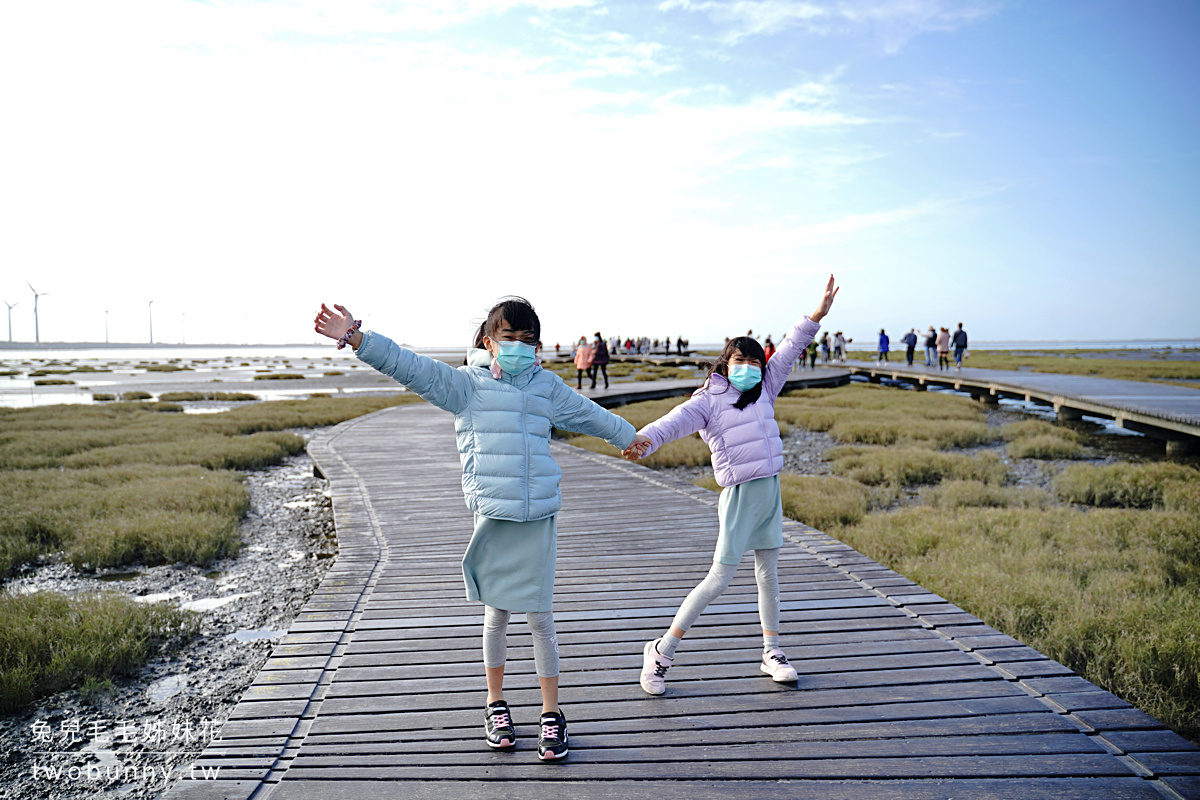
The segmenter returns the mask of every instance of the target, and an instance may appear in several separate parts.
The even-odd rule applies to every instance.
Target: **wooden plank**
[[[644,800],[651,795],[662,800],[727,800],[732,797],[760,800],[945,800],[951,796],[981,800],[1160,800],[1163,796],[1139,778],[1092,779],[1030,779],[1021,781],[988,779],[876,781],[800,780],[783,783],[736,780],[709,781],[693,780],[647,782],[622,780],[600,782],[555,780],[551,778],[543,781],[516,781],[505,784],[504,796],[534,799],[571,797],[577,800]],[[286,780],[271,795],[271,800],[394,800],[401,795],[405,800],[444,800],[447,791],[445,782],[424,783],[409,781],[401,785],[375,781]],[[496,790],[493,784],[479,781],[457,781],[453,788],[457,797],[474,798],[493,796]]]

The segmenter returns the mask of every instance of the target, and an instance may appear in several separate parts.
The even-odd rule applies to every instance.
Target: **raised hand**
[[[652,444],[651,440],[647,437],[641,434],[636,434],[632,443],[622,452],[622,456],[628,460],[635,461],[642,457],[642,455]]]
[[[835,284],[834,276],[831,274],[821,300],[817,308],[809,317],[813,322],[818,322],[829,312],[839,288]]]
[[[334,304],[335,311],[329,309],[323,302],[315,320],[315,331],[323,335],[339,341],[353,325],[353,317],[346,308],[338,304]]]

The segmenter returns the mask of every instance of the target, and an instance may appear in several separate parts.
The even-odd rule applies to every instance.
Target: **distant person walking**
[[[925,366],[932,367],[936,359],[937,334],[934,327],[930,326],[924,340],[925,356]]]
[[[915,328],[912,328],[902,339],[906,349],[906,362],[909,367],[913,365],[915,350],[917,344],[918,338],[915,332]]]
[[[879,335],[877,353],[877,364],[882,364],[888,360],[890,341],[884,329],[880,329]]]
[[[947,327],[942,327],[936,339],[936,345],[939,370],[945,369],[949,369],[949,359],[950,335]]]
[[[774,354],[776,349],[774,344],[770,335],[768,334],[764,343],[763,347],[767,362]]]
[[[582,384],[585,373],[591,378],[590,370],[593,362],[594,351],[592,347],[589,345],[585,336],[581,336],[574,357],[574,363],[578,371],[577,378],[577,389],[582,391]]]
[[[818,348],[816,341],[812,341],[806,346],[805,350],[810,364],[810,369],[815,370]],[[801,366],[803,369],[803,361]]]
[[[607,345],[600,332],[596,332],[593,347],[593,354],[591,372],[591,389],[596,389],[598,373],[603,372],[604,378],[604,389],[609,389],[609,382],[607,372],[607,365],[611,359]]]
[[[952,337],[951,343],[954,349],[954,354],[956,365],[956,371],[961,371],[962,363],[962,359],[968,347],[968,339],[967,334],[963,328],[963,323],[960,322]]]
[[[822,355],[822,359],[824,363],[829,363],[831,355],[830,341],[829,332],[824,332],[820,339],[820,347]]]

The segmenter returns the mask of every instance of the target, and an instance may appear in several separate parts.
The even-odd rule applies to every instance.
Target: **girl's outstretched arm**
[[[404,348],[378,333],[361,333],[349,310],[335,303],[333,311],[323,304],[316,318],[316,331],[330,338],[350,343],[360,360],[392,378],[437,407],[456,414],[468,405],[471,390],[471,382],[467,375],[444,363]]]
[[[798,320],[778,346],[773,357],[767,363],[763,378],[763,391],[773,397],[779,394],[796,359],[818,332],[820,320],[828,313],[839,288],[835,284],[834,278],[831,274],[817,307],[808,317]]]
[[[700,389],[686,401],[674,408],[662,417],[642,428],[637,437],[623,455],[630,460],[646,456],[668,442],[688,436],[705,428],[709,418],[709,403],[707,393]]]

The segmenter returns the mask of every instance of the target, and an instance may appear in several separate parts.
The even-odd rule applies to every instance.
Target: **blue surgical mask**
[[[728,370],[729,374],[728,377],[729,381],[734,387],[743,392],[752,388],[760,383],[762,378],[761,370],[758,366],[743,364],[729,366]]]
[[[516,341],[497,342],[497,351],[496,359],[503,372],[514,375],[523,371],[536,362],[536,350],[534,345]]]

